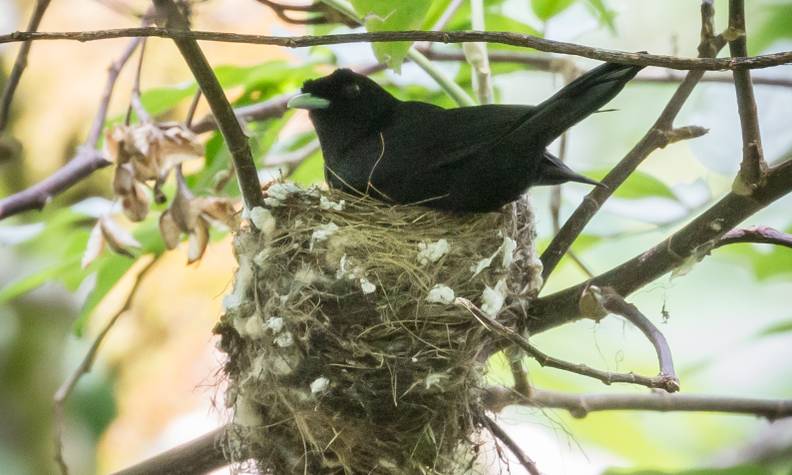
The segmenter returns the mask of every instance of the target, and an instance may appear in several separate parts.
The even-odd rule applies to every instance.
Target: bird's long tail
[[[535,108],[528,118],[511,132],[525,144],[526,140],[533,144],[546,146],[572,126],[596,111],[613,99],[623,88],[643,67],[611,63],[605,63],[587,72],[570,83]]]

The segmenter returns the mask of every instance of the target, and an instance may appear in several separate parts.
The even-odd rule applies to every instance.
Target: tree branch
[[[171,0],[154,0],[159,20],[164,22],[169,28],[173,28],[181,34],[173,37],[174,42],[188,65],[210,107],[231,155],[235,168],[237,178],[245,206],[249,209],[263,205],[263,197],[257,171],[247,139],[222,88],[206,58],[189,29],[187,20]]]
[[[748,228],[738,229],[734,229],[724,234],[713,246],[714,249],[727,245],[739,243],[760,243],[777,245],[792,248],[792,235],[777,230],[766,226],[757,226]]]
[[[8,119],[11,105],[16,89],[21,79],[21,77],[27,65],[27,60],[32,44],[32,40],[27,40],[21,45],[14,64],[5,86],[0,103],[0,131],[4,131],[8,123]],[[36,5],[29,21],[27,32],[35,32],[38,28],[45,12],[50,3],[50,0],[37,0]]]
[[[204,474],[232,463],[225,456],[223,445],[228,426],[223,426],[189,442],[185,443],[128,468],[118,471],[113,475],[149,475],[154,474],[185,475]]]
[[[408,31],[354,33],[312,36],[274,36],[186,30],[148,27],[86,31],[56,32],[15,32],[0,36],[0,44],[32,40],[68,40],[84,42],[124,37],[158,37],[182,40],[194,40],[269,45],[291,48],[298,48],[325,45],[372,42],[424,41],[446,43],[484,42],[531,48],[541,51],[578,56],[604,61],[635,65],[654,66],[680,70],[723,70],[767,68],[792,63],[792,51],[739,58],[683,58],[674,56],[611,50],[546,39],[512,32],[496,32],[458,31],[450,32]]]
[[[481,414],[481,419],[484,426],[491,432],[494,437],[502,442],[512,453],[530,475],[541,475],[534,461],[525,454],[517,443],[491,418],[485,414]]]
[[[735,188],[750,193],[762,180],[767,169],[767,165],[764,159],[756,105],[750,72],[746,69],[735,69],[733,73],[743,141],[743,155],[738,176],[736,179]],[[748,57],[746,34],[744,4],[743,0],[729,0],[729,33],[735,37],[729,43],[731,57]]]
[[[792,159],[769,169],[764,182],[750,197],[731,192],[688,224],[668,238],[647,251],[612,269],[590,280],[534,301],[531,305],[526,323],[528,330],[535,334],[574,320],[581,318],[580,298],[586,288],[592,285],[600,287],[612,287],[619,295],[626,296],[663,275],[683,265],[705,257],[719,239],[745,219],[781,197],[792,191]],[[521,312],[516,306],[512,311]]]
[[[516,404],[546,409],[550,408],[567,409],[573,417],[582,418],[592,412],[620,410],[633,410],[671,412],[707,412],[752,415],[765,418],[771,421],[792,416],[792,400],[714,396],[705,395],[671,394],[656,392],[645,394],[572,394],[548,390],[534,389],[529,397],[524,397],[504,387],[494,387],[488,389],[484,397],[485,406],[495,411],[501,411],[505,406]]]
[[[532,67],[537,70],[555,73],[560,73],[567,71],[578,73],[578,69],[572,61],[563,57],[557,57],[549,55],[506,51],[492,51],[488,53],[490,63],[505,63],[524,64]],[[664,72],[647,70],[643,70],[630,82],[637,83],[648,83],[671,84],[678,83],[684,80],[685,75],[669,70]],[[440,51],[427,47],[415,48],[429,59],[435,61],[466,61],[464,53],[459,51]],[[782,78],[760,77],[752,76],[753,85],[760,85],[782,87],[792,87],[792,79]],[[732,74],[716,72],[703,75],[699,82],[730,84],[735,84]]]
[[[541,256],[543,267],[542,277],[545,282],[582,231],[606,201],[627,179],[652,152],[676,140],[698,136],[692,129],[686,129],[690,133],[684,134],[673,129],[673,121],[705,72],[701,70],[695,70],[688,73],[656,121],[645,135],[611,171],[601,180],[605,187],[595,187],[566,221]],[[704,1],[701,5],[701,40],[698,48],[700,56],[709,58],[714,57],[725,44],[725,40],[720,36],[714,36],[713,29],[714,10],[711,3]]]
[[[667,379],[667,387],[676,387],[673,391],[667,392],[675,392],[679,390],[679,380],[676,374],[670,348],[665,337],[649,319],[640,312],[636,306],[627,302],[618,294],[609,288],[600,289],[601,295],[600,305],[608,312],[622,316],[629,321],[641,331],[652,344],[657,354],[660,372],[659,377]],[[589,291],[594,290],[590,287]]]
[[[573,363],[548,355],[537,348],[528,340],[510,328],[491,318],[469,300],[459,297],[454,302],[468,309],[474,317],[486,327],[495,332],[507,341],[519,347],[536,360],[540,365],[554,368],[578,374],[596,379],[607,385],[614,383],[627,383],[640,385],[652,388],[661,388],[668,392],[673,392],[679,389],[678,381],[663,374],[656,377],[649,377],[631,373],[617,373],[600,370],[583,364]]]

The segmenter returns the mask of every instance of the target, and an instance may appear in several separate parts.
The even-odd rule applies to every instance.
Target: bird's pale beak
[[[296,96],[290,99],[287,104],[287,108],[297,108],[311,110],[328,108],[330,104],[329,100],[312,95],[308,93],[304,93]]]

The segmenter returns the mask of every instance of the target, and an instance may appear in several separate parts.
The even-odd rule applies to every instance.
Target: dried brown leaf
[[[161,214],[159,221],[159,226],[161,235],[165,244],[168,249],[173,249],[178,246],[182,232],[169,210],[167,210]]]
[[[138,182],[134,182],[132,192],[122,196],[122,205],[125,216],[133,222],[140,222],[148,215],[150,200],[146,187]]]

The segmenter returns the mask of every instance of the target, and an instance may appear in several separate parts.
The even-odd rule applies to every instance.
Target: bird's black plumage
[[[346,69],[340,69],[326,77],[306,81],[302,89],[305,94],[293,100],[291,106],[311,109],[310,116],[318,135],[325,160],[325,176],[331,186],[355,193],[367,194],[388,202],[422,205],[443,210],[480,212],[491,211],[516,199],[530,186],[558,184],[569,181],[597,184],[575,173],[546,150],[547,145],[569,128],[610,101],[642,67],[607,63],[586,73],[537,106],[513,105],[490,105],[445,109],[428,103],[398,100],[372,80]]]

